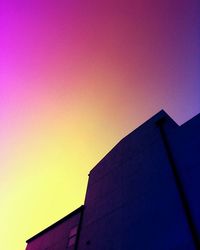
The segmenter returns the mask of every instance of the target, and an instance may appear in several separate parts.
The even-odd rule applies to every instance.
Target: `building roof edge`
[[[79,213],[83,210],[84,206],[83,204],[82,206],[81,206],[70,213],[56,222],[44,229],[38,233],[27,240],[26,243],[30,243],[33,240],[39,237],[53,228],[58,225],[62,223],[75,215]]]

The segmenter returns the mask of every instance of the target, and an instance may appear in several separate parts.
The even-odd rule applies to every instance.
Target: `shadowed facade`
[[[83,210],[83,206],[82,206],[77,209],[63,218],[34,236],[28,240],[27,241],[27,245],[26,250],[60,250],[65,249],[74,250],[79,232],[79,227]]]
[[[123,139],[90,171],[84,207],[80,208],[76,214],[65,219],[66,228],[59,229],[60,234],[54,235],[58,242],[63,240],[63,244],[56,248],[48,235],[60,225],[60,223],[28,240],[27,250],[62,250],[66,249],[83,250],[141,250],[146,249],[171,250],[188,250],[199,249],[200,229],[200,198],[198,193],[200,186],[199,182],[200,172],[200,115],[196,116],[181,126],[177,125],[163,110],[154,116]],[[75,236],[70,244],[70,233],[76,225],[77,230]],[[70,223],[73,218],[76,222],[72,227]],[[40,241],[43,236],[43,245],[36,243]]]

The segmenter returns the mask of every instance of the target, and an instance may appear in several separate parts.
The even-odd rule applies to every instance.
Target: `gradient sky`
[[[89,170],[122,138],[158,111],[164,108],[180,125],[198,113],[200,108],[200,0],[81,0],[0,0],[0,169],[0,193],[1,197],[0,214],[0,249],[9,250],[25,250],[25,240],[83,204]]]

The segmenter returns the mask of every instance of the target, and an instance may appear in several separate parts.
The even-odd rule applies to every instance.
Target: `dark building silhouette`
[[[123,139],[90,171],[87,191],[84,205],[53,225],[33,237],[27,241],[27,250],[125,250],[187,250],[200,249],[200,133],[200,114],[199,114],[179,127],[163,110],[154,116]]]
[[[28,240],[27,241],[28,244],[26,249],[29,250],[58,250],[67,249],[74,250],[78,233],[81,217],[83,210],[83,206],[81,206],[81,207],[77,209],[63,218],[47,228],[42,231]]]

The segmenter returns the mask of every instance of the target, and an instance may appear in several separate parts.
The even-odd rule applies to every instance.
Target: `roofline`
[[[182,124],[181,123],[181,127],[187,126],[189,124],[195,121],[200,118],[200,113],[198,113],[190,119],[185,122]]]
[[[144,122],[137,127],[132,131],[125,136],[114,145],[111,150],[108,151],[105,155],[90,171],[88,175],[89,176],[106,158],[118,145],[131,135],[133,134],[140,129],[146,125],[147,123],[152,122],[154,123],[160,120],[160,119],[164,119],[164,118],[169,120],[175,124],[177,126],[179,126],[171,117],[165,110],[162,109],[159,111]]]
[[[30,238],[26,241],[26,243],[30,243],[33,240],[39,237],[53,228],[58,225],[69,219],[74,216],[82,212],[84,207],[84,205],[81,206],[67,215],[56,222],[43,230]]]

